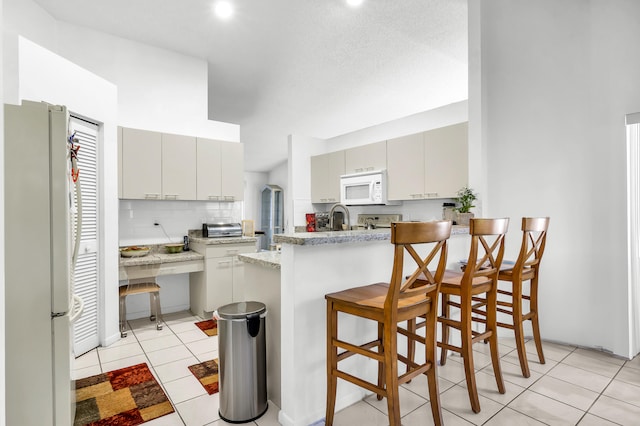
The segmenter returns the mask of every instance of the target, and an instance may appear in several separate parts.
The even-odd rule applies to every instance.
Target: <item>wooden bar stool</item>
[[[119,321],[121,336],[123,338],[127,336],[126,329],[126,297],[130,295],[148,293],[150,298],[150,311],[151,309],[150,321],[156,321],[156,330],[162,330],[161,316],[160,299],[159,290],[160,292],[160,286],[152,279],[146,278],[144,279],[129,280],[128,284],[119,287],[119,298],[120,310],[119,308],[120,317]]]
[[[530,373],[525,348],[523,324],[527,319],[531,321],[533,336],[540,364],[545,364],[538,319],[538,281],[540,264],[545,248],[549,217],[532,218],[522,217],[522,229],[523,233],[520,251],[512,269],[501,269],[497,280],[510,283],[510,289],[498,289],[499,294],[505,296],[506,300],[498,300],[498,312],[511,316],[511,323],[497,322],[498,326],[514,330],[517,349],[523,377],[530,377]],[[524,281],[530,281],[528,294],[523,289]],[[528,301],[528,312],[523,312],[525,306],[524,301]]]
[[[440,363],[445,366],[448,349],[460,353],[463,358],[468,392],[472,409],[476,413],[480,412],[480,405],[476,385],[472,345],[477,342],[489,340],[493,369],[499,392],[504,395],[505,389],[500,366],[496,326],[497,306],[497,279],[504,253],[504,238],[508,228],[509,219],[470,219],[471,246],[464,273],[446,271],[441,287],[442,301],[442,315],[437,319],[442,325],[442,341],[437,344],[442,348]],[[476,309],[474,299],[479,295],[485,301],[480,303],[486,307],[485,315],[480,322],[485,324],[484,331],[475,331],[471,324],[478,321],[473,315]],[[459,330],[461,335],[461,346],[449,345],[449,332],[451,327]],[[460,309],[460,320],[455,320],[451,315],[451,306]],[[451,300],[452,295],[457,301]]]
[[[442,425],[442,419],[436,370],[436,334],[438,291],[446,267],[447,243],[451,230],[451,221],[433,222],[404,222],[391,224],[391,243],[395,245],[393,267],[390,283],[379,283],[350,289],[326,295],[327,305],[327,382],[326,425],[331,426],[333,422],[338,378],[348,381],[377,394],[379,400],[386,396],[390,426],[400,426],[399,390],[398,386],[421,374],[427,375],[432,414],[436,425]],[[378,325],[377,339],[364,344],[346,342],[338,338],[338,312],[376,321]],[[364,380],[338,368],[338,363],[353,355],[363,356],[378,361],[378,375],[377,384]],[[398,332],[409,340],[423,344],[425,348],[425,364],[418,364],[397,352]],[[412,319],[421,315],[427,318],[425,337],[398,327],[398,323]],[[409,255],[406,261],[417,269],[406,279],[403,272],[405,250]],[[424,257],[418,254],[414,245],[433,243],[432,247]],[[405,363],[408,371],[399,376],[398,361]],[[425,278],[417,282],[419,275]],[[338,355],[338,349],[344,350]]]

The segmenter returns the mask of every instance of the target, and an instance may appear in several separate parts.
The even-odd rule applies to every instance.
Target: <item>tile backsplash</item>
[[[138,244],[159,244],[169,242],[181,242],[189,229],[201,229],[202,223],[225,222],[240,222],[243,216],[243,202],[169,201],[141,200],[119,200],[119,246]],[[158,226],[153,224],[158,222]]]
[[[348,206],[352,225],[357,224],[357,218],[359,214],[402,214],[402,221],[422,221],[441,220],[443,216],[443,203],[448,202],[454,202],[454,199],[427,199],[423,200],[419,200],[403,201],[400,205],[378,206]],[[314,204],[312,212],[327,212],[331,208],[331,204]],[[305,224],[304,213],[297,220],[295,226],[300,227]]]

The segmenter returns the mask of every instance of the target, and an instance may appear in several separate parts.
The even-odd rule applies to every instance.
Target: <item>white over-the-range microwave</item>
[[[386,170],[378,170],[376,171],[370,171],[354,174],[342,175],[340,181],[340,189],[341,203],[347,205],[380,205],[399,204],[399,202],[390,202],[387,198],[387,181]]]

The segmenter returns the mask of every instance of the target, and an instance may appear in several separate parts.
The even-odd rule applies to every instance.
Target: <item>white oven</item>
[[[378,170],[346,175],[341,176],[340,185],[341,203],[347,205],[383,205],[390,204],[387,199],[387,191],[386,170]]]

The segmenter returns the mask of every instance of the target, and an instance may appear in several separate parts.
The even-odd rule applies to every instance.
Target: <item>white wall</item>
[[[235,222],[239,223],[242,219],[242,202],[214,202],[192,201],[163,201],[141,200],[119,200],[119,242],[120,246],[139,244],[164,244],[168,242],[183,242],[183,238],[191,230],[201,229],[203,223],[224,222]],[[160,224],[156,227],[154,223]]]
[[[91,71],[115,83],[118,87],[118,124],[122,126],[236,142],[240,140],[238,125],[208,120],[207,94],[208,90],[207,64],[205,60],[184,55],[116,37],[86,28],[64,23],[59,30],[59,51],[65,57]]]
[[[3,0],[4,14],[3,22],[4,26],[2,35],[4,47],[2,67],[4,71],[3,85],[5,96],[5,102],[17,103],[18,97],[18,45],[17,36],[21,35],[49,50],[55,52],[57,43],[57,21],[31,0]]]
[[[293,232],[296,226],[306,226],[306,221],[305,213],[309,213],[317,211],[314,207],[311,202],[310,157],[328,152],[326,140],[298,135],[290,135],[288,142],[288,191],[290,196],[285,206],[285,215],[290,219],[289,226],[285,227],[286,232]]]
[[[494,0],[470,5],[470,39],[482,44],[481,55],[470,59],[470,110],[481,111],[479,127],[470,126],[474,139],[480,141],[487,158],[482,166],[487,177],[484,206],[487,216],[507,216],[512,217],[508,245],[515,248],[520,238],[519,217],[526,215],[547,215],[551,217],[547,249],[542,265],[540,295],[540,316],[543,339],[603,349],[629,358],[638,351],[629,347],[629,326],[627,264],[625,114],[640,110],[640,58],[633,43],[640,38],[640,3],[635,0],[542,0],[534,2],[523,0]]]
[[[104,315],[100,332],[102,342],[112,342],[117,340],[118,333],[117,322],[117,264],[118,260],[116,231],[117,227],[117,168],[107,166],[117,162],[117,91],[114,85],[26,39],[18,37],[19,70],[18,85],[18,100],[40,100],[55,104],[66,105],[70,111],[100,124],[98,140],[99,172],[99,200],[101,237],[99,249],[101,255],[99,261],[101,295],[99,297],[104,303]],[[94,99],[101,99],[97,104]]]

